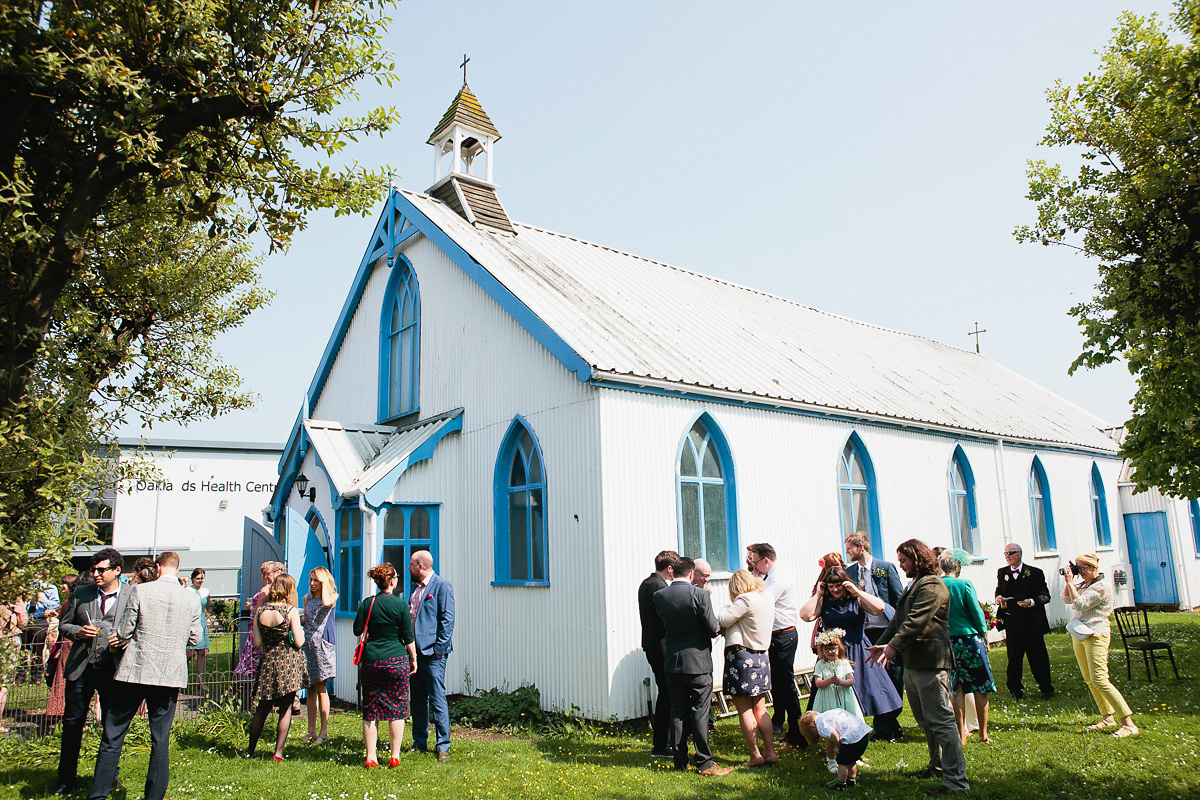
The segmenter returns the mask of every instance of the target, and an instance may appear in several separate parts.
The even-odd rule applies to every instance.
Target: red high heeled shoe
[[[389,768],[395,768],[400,765],[400,761],[397,757],[392,757],[389,762]]]
[[[272,755],[272,761],[276,763],[282,763],[286,760],[283,757],[276,755]]]
[[[379,766],[378,762],[373,759],[366,759],[365,764],[365,768],[368,769],[374,768]]]

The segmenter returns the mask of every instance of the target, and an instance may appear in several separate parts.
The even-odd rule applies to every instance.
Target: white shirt
[[[872,728],[859,718],[842,708],[835,708],[820,714],[816,717],[815,724],[818,735],[827,739],[835,730],[838,734],[841,742],[848,744],[860,741],[863,737],[872,732]]]
[[[800,621],[794,583],[790,574],[780,568],[777,564],[772,564],[765,579],[767,590],[775,600],[775,615],[772,630],[777,631],[798,625]]]

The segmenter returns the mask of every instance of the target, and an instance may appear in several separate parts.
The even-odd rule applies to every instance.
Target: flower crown
[[[823,632],[816,637],[815,642],[818,646],[828,645],[841,640],[847,633],[839,627]]]

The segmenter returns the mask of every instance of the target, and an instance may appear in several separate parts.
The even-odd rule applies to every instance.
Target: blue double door
[[[1137,604],[1160,604],[1173,605],[1178,603],[1178,594],[1167,520],[1165,512],[1124,514],[1124,519],[1134,581],[1134,599]]]

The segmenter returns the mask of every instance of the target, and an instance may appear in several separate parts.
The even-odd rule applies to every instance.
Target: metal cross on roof
[[[986,329],[978,329],[978,322],[975,322],[975,330],[971,332],[967,332],[969,336],[976,336],[976,352],[980,354],[979,338],[980,334],[986,332]]]
[[[464,58],[462,64],[459,65],[463,69],[464,75],[464,86],[468,85],[467,84],[467,65],[470,60],[465,53]]]

